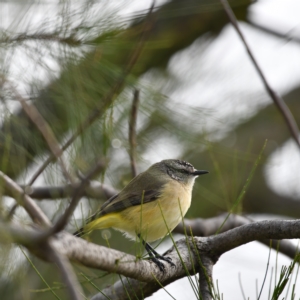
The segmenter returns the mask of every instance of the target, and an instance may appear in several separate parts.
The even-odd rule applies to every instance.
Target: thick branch
[[[221,234],[209,238],[208,243],[212,243],[210,246],[213,250],[216,255],[221,255],[228,251],[233,249],[239,246],[256,240],[271,239],[279,239],[277,240],[286,239],[295,239],[300,237],[300,220],[290,220],[286,221],[276,220],[266,221],[256,222],[238,227]]]
[[[214,263],[220,255],[230,250],[247,243],[255,240],[266,239],[299,238],[300,234],[300,221],[263,221],[244,225],[224,233],[206,238],[194,238],[194,242],[191,242],[192,246],[195,242],[201,259],[204,263],[207,259]],[[105,295],[118,300],[133,298],[137,295],[137,297],[146,297],[152,294],[161,288],[161,286],[155,282],[143,283],[133,279],[129,279],[128,281],[118,282],[112,286],[103,290],[102,293],[96,295],[91,299],[98,300],[107,299]],[[160,283],[164,286],[176,280],[173,278],[168,278]],[[212,267],[212,263],[206,264],[207,269],[207,273],[211,278]],[[209,290],[206,280],[202,285],[203,289]],[[195,268],[199,268],[198,259],[196,256]],[[165,253],[170,257],[170,253],[174,252],[174,248]],[[175,244],[184,243],[186,239],[182,239]],[[208,299],[210,299],[210,292],[206,293]]]
[[[187,219],[184,220],[184,224],[180,223],[174,230],[173,232],[180,233],[185,235],[200,236],[208,236],[213,235],[219,230],[220,233],[225,232],[231,229],[247,224],[254,223],[254,221],[246,217],[241,216],[232,214],[229,216],[225,223],[224,222],[228,214],[223,214],[212,218],[205,219],[199,218],[191,220]],[[298,251],[297,247],[291,242],[287,240],[273,240],[272,248],[289,257],[293,259]],[[270,240],[258,240],[262,243],[268,247],[270,247]]]
[[[101,246],[93,244],[64,232],[62,232],[49,240],[51,247],[60,254],[74,262],[76,262],[88,267],[100,269],[112,273],[117,273],[141,281],[150,283],[151,290],[147,284],[143,285],[149,293],[152,293],[160,288],[160,284],[165,285],[178,279],[184,277],[188,274],[192,275],[200,269],[202,264],[208,268],[208,279],[213,269],[207,267],[205,262],[209,260],[209,266],[216,262],[220,255],[237,247],[255,240],[268,239],[299,238],[300,234],[300,220],[295,221],[266,221],[247,224],[220,234],[207,237],[198,237],[179,240],[176,244],[176,248],[174,247],[164,254],[171,258],[176,267],[164,262],[166,272],[161,272],[157,266],[152,261],[138,260],[134,256]],[[20,234],[16,237],[16,241],[28,247],[32,252],[46,260],[50,259],[49,258],[42,243],[39,247],[38,243],[29,246],[28,241],[21,238]],[[7,232],[5,227],[0,226],[1,232]],[[14,231],[10,237],[14,240]],[[129,292],[135,293],[136,292],[129,289]],[[134,286],[138,287],[138,285],[132,282]]]
[[[165,271],[163,274],[154,262],[146,260],[139,260],[134,256],[112,249],[94,244],[66,233],[60,233],[57,238],[53,239],[52,246],[58,251],[68,257],[71,261],[76,262],[88,267],[100,269],[112,273],[116,273],[145,282],[154,282],[155,278],[161,282],[163,282],[170,278],[181,278],[187,275],[179,258],[177,253],[174,249],[167,254],[172,260],[176,267],[172,267],[169,263],[164,263],[165,267]],[[194,274],[193,270],[197,257],[192,251],[191,256],[184,240],[176,244],[181,257],[188,271]]]

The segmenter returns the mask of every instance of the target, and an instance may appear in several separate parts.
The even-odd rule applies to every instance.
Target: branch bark
[[[220,228],[220,233],[225,232],[231,229],[236,228],[243,225],[254,223],[254,221],[249,218],[242,216],[232,214],[228,217],[227,221],[223,224],[223,223],[227,216],[227,214],[221,214],[221,215],[214,217],[206,219],[199,218],[190,220],[188,219],[184,219],[184,223],[181,222],[173,231],[174,232],[190,236],[207,236],[214,235]],[[298,250],[296,246],[288,240],[273,240],[271,247],[275,250],[293,259],[295,256]],[[270,247],[270,240],[267,239],[257,240],[262,243],[268,247]]]
[[[199,238],[197,237],[192,240],[191,239],[187,240],[192,248],[195,243],[199,256],[193,256],[194,262],[193,270],[187,269],[192,275],[195,268],[201,268],[198,257],[201,257],[202,264],[205,268],[208,278],[212,278],[212,266],[217,260],[219,256],[230,250],[252,241],[256,240],[265,239],[298,238],[300,235],[300,221],[269,221],[257,222],[241,226],[221,234],[205,238]],[[137,297],[146,297],[151,295],[162,287],[156,282],[140,282],[134,279],[130,279],[127,281],[117,282],[112,286],[95,295],[91,300],[98,300],[107,299],[106,296],[111,298],[120,300]],[[204,274],[199,274],[202,275],[201,281],[202,291],[206,298],[203,299],[211,299],[211,293],[207,280],[203,279]],[[168,278],[159,282],[165,286],[179,278]],[[185,244],[186,239],[182,239],[175,244],[180,245],[184,243],[187,249],[186,242]],[[174,247],[164,254],[170,256],[174,251]]]
[[[209,287],[212,281],[212,265],[216,263],[219,257],[226,252],[247,243],[255,240],[268,239],[299,238],[300,234],[300,220],[293,221],[268,221],[256,222],[244,225],[220,234],[207,237],[203,237],[185,238],[180,240],[169,250],[164,254],[171,258],[176,267],[164,262],[165,268],[165,272],[161,272],[157,266],[152,261],[140,260],[136,259],[136,257],[116,250],[93,244],[64,232],[61,232],[55,236],[50,238],[49,242],[53,250],[72,261],[88,267],[100,269],[112,273],[117,273],[144,283],[140,284],[134,281],[128,281],[133,286],[126,291],[134,294],[142,292],[144,297],[149,295],[161,287],[180,278],[200,272],[201,278],[201,288],[205,299],[210,299],[211,291]],[[37,243],[31,245],[22,239],[22,235],[16,235],[16,241],[23,244],[34,253],[45,260],[50,260],[42,243],[40,247]],[[115,291],[115,288],[121,284],[117,284],[110,288],[115,292],[107,291],[111,294],[124,295],[123,291]],[[12,232],[11,238],[14,239],[14,231],[7,231],[5,227],[0,226],[1,232]],[[98,295],[96,299],[103,296]],[[132,290],[133,287],[139,290]],[[202,280],[206,280],[206,285]],[[123,298],[113,298],[116,299],[125,299]],[[33,231],[39,229],[30,229]],[[126,285],[121,288],[126,288]]]

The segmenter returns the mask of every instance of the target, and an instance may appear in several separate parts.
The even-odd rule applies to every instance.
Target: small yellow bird
[[[208,171],[202,170],[196,170],[190,163],[181,160],[169,159],[154,164],[149,169],[132,179],[126,187],[118,194],[112,197],[103,204],[100,210],[87,219],[85,226],[73,234],[77,236],[81,236],[90,232],[96,229],[102,229],[111,227],[123,232],[130,238],[139,237],[148,253],[151,260],[163,271],[165,266],[158,259],[164,260],[173,265],[170,258],[159,255],[148,243],[162,238],[171,232],[180,222],[190,206],[193,186],[196,177],[200,175],[208,173]]]

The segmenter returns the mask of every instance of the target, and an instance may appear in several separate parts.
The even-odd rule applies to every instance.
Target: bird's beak
[[[192,175],[196,176],[203,175],[209,173],[208,171],[204,170],[197,170],[193,172]]]

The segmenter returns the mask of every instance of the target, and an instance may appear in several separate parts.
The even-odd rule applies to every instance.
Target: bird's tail
[[[84,235],[88,234],[94,230],[98,229],[102,229],[112,227],[114,227],[119,223],[120,219],[120,214],[118,213],[110,213],[110,214],[94,217],[95,216],[90,217],[87,221],[87,224],[72,234],[75,236],[80,237]]]

